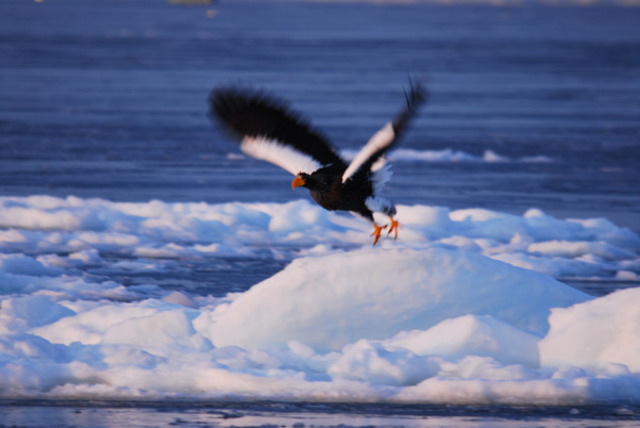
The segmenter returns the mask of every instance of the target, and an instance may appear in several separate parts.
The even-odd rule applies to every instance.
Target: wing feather
[[[311,173],[323,166],[333,165],[345,165],[343,160],[338,156],[326,138],[304,121],[300,115],[287,109],[282,101],[262,93],[254,92],[233,88],[221,88],[213,91],[210,97],[210,116],[224,125],[239,141],[242,149],[248,155],[277,165],[295,175],[299,172]]]
[[[365,146],[358,152],[343,174],[342,181],[344,183],[370,159],[377,153],[381,151],[384,153],[394,141],[396,136],[392,123],[389,122],[372,136]],[[377,156],[375,160],[370,164],[372,164],[381,156]]]
[[[278,166],[296,176],[300,172],[311,173],[322,167],[320,163],[307,154],[294,149],[289,145],[283,144],[276,140],[272,140],[262,137],[252,137],[246,136],[240,143],[241,150],[246,154],[254,158],[261,160],[266,161]]]
[[[373,135],[367,143],[358,153],[354,158],[345,171],[342,177],[343,183],[351,178],[364,172],[371,171],[373,166],[378,162],[383,155],[397,143],[398,136],[405,130],[408,123],[415,114],[418,108],[427,99],[427,94],[420,84],[411,83],[410,93],[405,93],[406,101],[406,105],[394,119],[393,121],[386,124],[377,132]]]

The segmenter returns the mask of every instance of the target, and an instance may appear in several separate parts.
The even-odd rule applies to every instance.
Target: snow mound
[[[428,330],[403,331],[391,339],[384,341],[389,346],[404,348],[420,355],[439,355],[451,360],[461,359],[468,355],[488,357],[505,364],[521,364],[532,367],[539,366],[537,345],[541,337],[501,321],[489,315],[464,315],[456,318],[444,320]]]
[[[588,299],[587,295],[541,274],[519,268],[472,253],[434,249],[423,251],[408,249],[380,249],[374,248],[316,258],[297,259],[281,272],[255,286],[228,305],[218,308],[205,335],[217,346],[237,345],[249,349],[285,344],[292,340],[301,341],[319,350],[335,350],[361,339],[385,339],[405,330],[426,330],[444,320],[468,314],[489,315],[512,326],[543,335],[548,329],[547,317],[551,308],[568,306]]]
[[[541,363],[546,366],[566,366],[575,365],[587,368],[605,368],[617,365],[617,370],[640,372],[640,288],[619,291],[598,299],[567,308],[554,308],[549,319],[551,326],[549,333],[540,344]],[[625,365],[626,369],[620,366]]]
[[[521,269],[472,253],[456,250],[434,249],[425,250],[376,248],[297,260],[280,273],[242,293],[219,298],[190,297],[175,291],[162,297],[131,301],[81,299],[66,300],[57,294],[5,295],[0,300],[0,398],[25,397],[115,399],[183,398],[192,399],[268,399],[272,400],[421,402],[428,403],[583,404],[605,402],[640,402],[640,369],[637,362],[639,292],[635,289],[593,299],[541,274]]]

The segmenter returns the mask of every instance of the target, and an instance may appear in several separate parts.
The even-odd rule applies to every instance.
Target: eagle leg
[[[389,225],[379,226],[374,223],[374,232],[370,235],[373,236],[374,236],[374,240],[373,245],[376,245],[380,237],[381,233],[382,230],[387,228],[388,226]]]
[[[394,239],[397,239],[399,226],[399,222],[391,217],[390,218],[390,227],[389,227],[387,235],[390,235],[393,231],[394,235]]]

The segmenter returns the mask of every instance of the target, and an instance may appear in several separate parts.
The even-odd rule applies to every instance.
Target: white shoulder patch
[[[342,179],[343,183],[347,181],[369,158],[375,152],[387,146],[393,142],[395,138],[395,131],[394,133],[392,122],[389,122],[374,134],[363,148],[359,151],[343,174]]]
[[[310,174],[319,169],[322,165],[308,154],[299,151],[276,140],[269,139],[262,137],[244,137],[240,145],[241,150],[247,155],[257,159],[269,162],[282,168],[296,176],[299,172],[304,172]]]

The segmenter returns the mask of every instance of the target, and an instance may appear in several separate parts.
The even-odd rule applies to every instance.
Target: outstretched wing
[[[241,150],[249,156],[272,163],[295,175],[301,172],[310,174],[319,168],[333,164],[346,166],[341,158],[336,154],[327,140],[312,128],[296,113],[289,111],[280,100],[269,97],[264,94],[232,88],[214,89],[210,97],[210,116],[217,119],[240,140]]]
[[[414,115],[421,104],[426,101],[428,94],[419,83],[410,82],[411,85],[409,94],[405,90],[406,105],[395,118],[394,120],[384,125],[379,131],[375,133],[363,148],[359,151],[343,174],[342,181],[344,183],[352,177],[366,171],[370,171],[375,163],[381,159],[385,152],[392,148],[398,140],[398,137],[406,127],[409,121]]]

